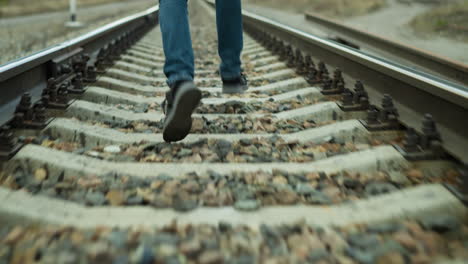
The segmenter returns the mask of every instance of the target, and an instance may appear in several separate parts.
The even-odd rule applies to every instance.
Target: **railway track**
[[[468,71],[468,67],[464,64],[408,45],[388,39],[384,37],[349,26],[347,26],[337,21],[332,20],[310,12],[307,12],[304,17],[309,21],[326,29],[335,41],[358,49],[362,48],[376,52],[401,61],[400,63],[407,64],[445,79],[459,83],[465,86],[468,84],[466,78]]]
[[[181,143],[165,144],[161,136],[162,102],[166,88],[162,68],[164,60],[159,29],[155,25],[157,8],[116,23],[57,49],[61,51],[36,60],[21,61],[0,70],[1,87],[23,80],[20,99],[14,100],[20,93],[10,88],[2,102],[2,119],[8,121],[0,132],[0,147],[5,159],[0,180],[0,263],[463,263],[467,258],[468,225],[463,186],[466,176],[459,150],[466,146],[451,147],[450,143],[466,134],[457,133],[467,124],[454,124],[466,105],[465,98],[454,91],[433,92],[439,84],[433,79],[430,85],[418,86],[428,80],[420,76],[404,76],[404,69],[385,69],[384,62],[369,61],[359,79],[355,77],[365,58],[358,60],[326,43],[248,12],[244,13],[245,29],[244,70],[249,77],[251,89],[245,94],[231,97],[221,94],[212,10],[207,3],[191,1],[193,38],[198,72],[196,81],[205,96],[195,115],[191,135]],[[429,103],[448,99],[451,107],[439,110],[454,115],[453,120],[435,123],[440,111],[419,115],[422,103],[409,110],[405,101],[395,100],[378,85],[377,79],[385,72],[394,85],[404,83],[409,94],[428,93]],[[24,79],[29,73],[42,70],[47,74],[40,78]]]

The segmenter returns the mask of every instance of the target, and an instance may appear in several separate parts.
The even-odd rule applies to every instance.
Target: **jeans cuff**
[[[237,78],[240,77],[241,73],[240,71],[236,73],[230,72],[229,73],[223,72],[220,71],[221,75],[220,73],[222,79],[225,80],[232,80]]]
[[[192,75],[184,73],[179,73],[181,74],[175,74],[170,76],[167,81],[167,85],[170,87],[172,87],[173,84],[179,81],[193,81],[193,79],[194,79]]]

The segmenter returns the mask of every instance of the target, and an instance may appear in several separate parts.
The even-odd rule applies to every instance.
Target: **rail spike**
[[[425,114],[425,115],[422,121],[422,134],[418,134],[414,128],[408,128],[405,138],[403,147],[396,145],[394,146],[409,160],[415,161],[420,160],[434,160],[443,159],[446,157],[446,153],[442,145],[442,140],[440,134],[437,129],[436,123],[435,122],[430,114]]]
[[[361,81],[357,81],[355,85],[355,89],[353,94],[350,90],[343,87],[343,98],[341,106],[342,111],[366,111],[368,110],[370,106],[369,99],[368,95],[364,88],[364,86]]]
[[[11,127],[6,125],[1,127],[0,128],[0,161],[5,161],[9,159],[17,153],[23,145],[21,144],[11,131]]]

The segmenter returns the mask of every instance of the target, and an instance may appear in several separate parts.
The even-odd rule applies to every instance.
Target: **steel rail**
[[[73,39],[51,47],[39,52],[4,65],[0,66],[0,126],[3,125],[10,120],[21,97],[25,92],[29,92],[32,97],[33,103],[39,100],[43,89],[47,86],[47,81],[51,74],[50,64],[52,60],[66,54],[80,49],[80,53],[87,54],[91,57],[91,63],[95,58],[98,51],[118,36],[154,22],[157,18],[159,10],[159,6],[155,6],[144,11],[129,16],[103,26],[86,34]]]
[[[308,12],[304,15],[307,20],[323,27],[327,30],[336,33],[339,37],[356,44],[372,48],[384,53],[403,59],[422,69],[446,79],[458,82],[468,87],[468,65],[420,49],[368,32],[343,24],[331,19],[325,18],[317,14]]]
[[[365,84],[370,96],[370,102],[378,106],[385,93],[392,96],[400,113],[400,122],[421,132],[421,121],[426,113],[432,114],[438,125],[444,141],[444,146],[448,152],[463,161],[468,163],[468,123],[466,119],[468,115],[468,93],[466,87],[437,77],[433,75],[409,68],[394,62],[376,57],[340,44],[296,29],[278,22],[247,11],[243,11],[244,26],[249,29],[254,29],[257,33],[266,32],[282,39],[316,59],[326,62],[329,67],[339,68],[344,72],[347,79],[362,80]],[[214,6],[213,1],[207,2]]]

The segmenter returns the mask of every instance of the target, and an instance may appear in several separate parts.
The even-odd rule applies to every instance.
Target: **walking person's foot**
[[[166,95],[166,99],[163,103],[163,110],[166,116],[164,121],[163,134],[163,139],[167,142],[173,142],[183,140],[190,132],[192,124],[192,119],[191,115],[199,104],[202,96],[201,92],[192,81],[183,81],[175,84]]]
[[[246,76],[242,74],[237,78],[228,80],[224,79],[221,81],[223,81],[223,85],[222,92],[225,94],[235,94],[244,93],[248,88],[248,84]]]

